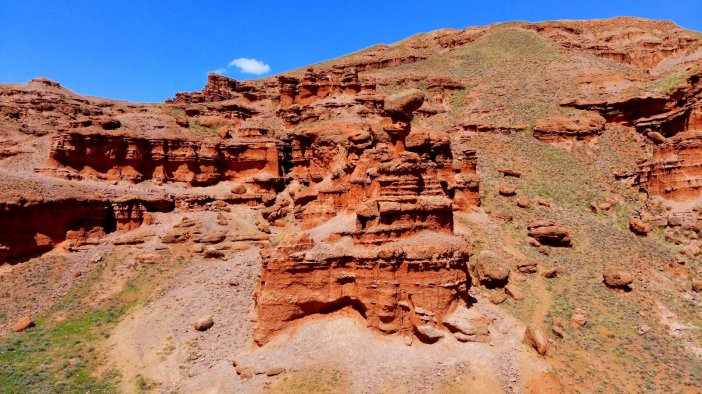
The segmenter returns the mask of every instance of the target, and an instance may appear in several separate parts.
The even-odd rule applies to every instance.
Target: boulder
[[[496,305],[503,303],[508,298],[507,293],[506,295],[504,291],[495,291],[490,294],[489,298],[490,302]]]
[[[521,208],[528,208],[531,206],[531,202],[528,198],[524,197],[520,197],[515,200],[516,205]]]
[[[165,234],[161,237],[161,242],[167,244],[182,243],[188,240],[190,237],[190,233],[182,228],[175,228],[169,232]]]
[[[584,326],[587,322],[587,312],[582,309],[578,308],[573,312],[571,316],[571,320],[573,327],[578,328]]]
[[[432,326],[428,325],[421,325],[417,326],[415,332],[418,338],[424,342],[429,343],[433,343],[437,341],[443,337],[444,333],[436,328]]]
[[[528,236],[534,238],[541,244],[553,246],[569,247],[572,246],[572,242],[569,229],[563,226],[557,225],[552,220],[535,220],[527,223]]]
[[[475,263],[471,265],[469,262],[469,268],[470,274],[475,285],[482,284],[488,287],[494,287],[503,286],[508,282],[510,271],[509,267],[503,263],[498,255],[490,251],[486,250],[480,253],[475,259]]]
[[[443,323],[454,335],[460,342],[489,342],[490,338],[490,333],[489,328],[490,320],[472,309],[463,307],[459,307],[450,315],[444,319]]]
[[[384,100],[384,109],[392,115],[404,120],[408,120],[412,118],[412,113],[421,107],[424,102],[425,97],[424,93],[417,89],[413,89],[389,96]]]
[[[646,223],[640,219],[636,218],[631,218],[629,222],[629,227],[631,231],[638,235],[645,236],[654,229],[650,224]]]
[[[603,133],[606,120],[598,112],[580,111],[579,112],[566,115],[559,115],[537,120],[534,130],[534,137],[545,142],[554,142],[568,139],[587,140]]]
[[[498,171],[504,176],[511,177],[515,177],[517,178],[521,177],[521,172],[517,170],[509,168],[502,168]]]
[[[271,376],[276,376],[281,374],[285,372],[285,368],[281,367],[269,367],[265,372],[266,375],[270,377]]]
[[[514,299],[514,300],[519,301],[523,299],[524,297],[521,291],[516,285],[512,284],[507,284],[505,287],[505,293]]]
[[[550,207],[551,205],[551,201],[547,199],[543,198],[540,198],[536,200],[538,205],[546,207]]]
[[[212,248],[206,248],[204,252],[204,258],[220,259],[226,256],[225,255],[221,250],[219,250]]]
[[[558,273],[558,270],[555,268],[551,268],[544,271],[543,274],[544,277],[547,278],[551,279],[556,277]]]
[[[629,285],[633,283],[634,279],[633,275],[627,271],[614,267],[606,267],[603,272],[603,280],[605,284],[609,287],[616,288],[620,288],[627,289]]]
[[[512,196],[516,195],[517,191],[516,187],[506,184],[501,184],[498,191],[500,195],[510,197],[508,196]]]
[[[162,263],[163,259],[162,255],[154,253],[144,253],[140,254],[135,257],[136,261],[142,264],[155,264]]]
[[[541,330],[530,324],[527,327],[524,336],[524,342],[532,346],[538,353],[542,355],[546,355],[549,346],[546,338],[544,334]]]
[[[214,322],[212,316],[203,316],[194,323],[194,326],[195,330],[200,331],[206,331],[210,329],[214,324]]]
[[[566,322],[562,319],[558,317],[554,317],[553,319],[551,328],[553,333],[560,338],[563,338],[566,327]]]
[[[53,247],[54,243],[52,239],[48,236],[40,233],[36,233],[35,237],[35,241],[38,248],[45,249],[49,249]]]
[[[665,136],[663,136],[660,132],[654,131],[649,132],[645,135],[652,141],[657,144],[661,144],[666,142],[667,140]]]
[[[538,262],[536,261],[528,261],[524,262],[521,262],[517,264],[517,271],[524,274],[532,274],[537,272],[538,270]]]
[[[216,244],[222,242],[226,238],[227,234],[225,231],[215,231],[213,232],[207,233],[194,238],[194,242],[200,243],[211,244]]]
[[[21,318],[15,323],[14,327],[14,331],[16,332],[20,332],[35,326],[35,322],[30,318],[25,316]]]
[[[692,285],[691,287],[694,292],[702,292],[702,278],[695,278],[697,279],[693,280]]]
[[[247,190],[246,191],[246,187],[243,184],[239,183],[236,184],[231,187],[231,192],[234,194],[239,194],[237,195],[245,194]]]

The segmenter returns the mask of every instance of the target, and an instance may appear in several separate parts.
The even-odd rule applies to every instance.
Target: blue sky
[[[24,82],[38,76],[48,77],[79,93],[116,99],[147,102],[161,102],[176,92],[202,89],[209,71],[226,69],[226,75],[239,79],[249,79],[273,74],[343,55],[379,43],[391,43],[417,33],[444,28],[461,28],[503,21],[522,20],[530,21],[603,18],[623,15],[672,20],[685,28],[702,31],[702,0],[649,0],[469,1],[414,1],[410,0],[340,1],[243,1],[121,0],[65,1],[0,0],[0,82]],[[261,75],[241,72],[236,65],[229,65],[234,59],[240,59],[236,64]]]

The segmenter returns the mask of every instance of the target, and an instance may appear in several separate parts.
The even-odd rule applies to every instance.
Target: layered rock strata
[[[80,199],[70,198],[47,201],[30,201],[0,204],[0,263],[36,255],[50,250],[67,239],[75,241],[73,246],[80,246],[86,243],[96,243],[105,233],[130,230],[140,226],[144,219],[144,214],[149,211],[171,211],[174,206],[173,201],[162,199],[145,200],[134,197],[127,197],[111,201],[103,199]]]
[[[151,180],[157,183],[174,182],[181,182],[199,186],[213,185],[221,181],[232,181],[258,177],[259,183],[274,183],[279,176],[278,149],[274,140],[265,140],[241,142],[210,142],[187,139],[133,137],[119,134],[115,135],[98,133],[69,132],[59,134],[53,139],[50,157],[57,165],[71,168],[86,176],[108,181],[121,180],[136,182]]]
[[[453,235],[453,195],[463,205],[470,205],[466,183],[449,185],[446,180],[461,175],[461,166],[454,170],[448,139],[414,132],[407,122],[422,104],[423,96],[412,91],[385,101],[385,112],[389,117],[383,134],[371,134],[346,123],[349,144],[343,149],[322,142],[324,134],[307,134],[308,138],[293,146],[294,165],[290,174],[302,185],[293,191],[291,205],[300,205],[303,220],[312,228],[319,222],[310,222],[307,214],[320,212],[324,204],[343,199],[348,210],[355,213],[355,229],[333,233],[327,238],[316,240],[306,233],[287,239],[277,249],[265,252],[261,278],[256,294],[257,323],[254,338],[258,344],[265,344],[276,334],[294,325],[295,321],[307,316],[353,310],[365,320],[368,326],[388,334],[412,335],[426,342],[435,342],[444,335],[443,319],[459,305],[467,303],[469,286],[467,264],[471,251],[464,239]],[[347,158],[350,165],[326,175],[339,156]],[[317,148],[321,153],[305,155]],[[340,130],[339,125],[325,130]],[[278,212],[287,208],[280,203]]]

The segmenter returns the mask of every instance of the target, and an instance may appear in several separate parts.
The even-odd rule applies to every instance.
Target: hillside
[[[591,21],[515,22],[418,34],[391,45],[377,45],[343,57],[260,80],[242,82],[211,73],[202,92],[182,92],[160,104],[140,104],[81,96],[46,78],[0,86],[0,288],[0,392],[393,392],[482,393],[698,392],[702,382],[702,118],[702,35],[663,21],[617,18]]]

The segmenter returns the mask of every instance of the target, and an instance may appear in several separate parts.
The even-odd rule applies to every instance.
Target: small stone
[[[548,269],[542,273],[545,278],[550,278],[548,279],[554,278],[557,276],[558,270],[555,268],[550,268],[552,269]]]
[[[694,280],[693,279],[692,285],[691,287],[694,292],[702,292],[702,278],[698,278]]]

